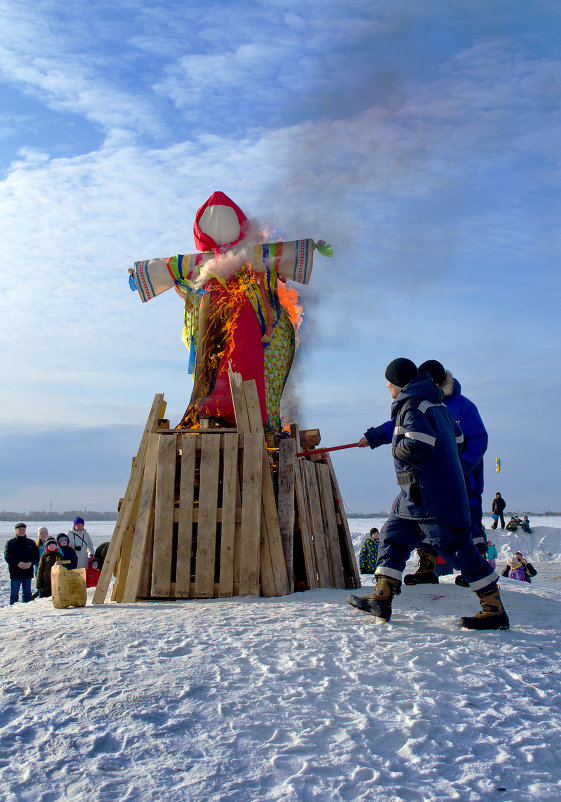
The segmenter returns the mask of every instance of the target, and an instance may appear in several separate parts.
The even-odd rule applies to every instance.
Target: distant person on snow
[[[509,521],[506,526],[506,530],[511,531],[517,531],[518,527],[522,524],[521,519],[517,516],[511,516],[510,520]]]
[[[77,516],[74,520],[73,527],[68,533],[69,543],[75,551],[78,559],[78,567],[88,568],[88,558],[94,556],[94,549],[92,541],[89,534],[85,529],[85,523],[83,518]]]
[[[532,531],[530,527],[530,523],[529,519],[527,515],[524,515],[521,522],[520,521],[520,525],[524,532],[532,534]]]
[[[506,507],[506,503],[502,497],[500,492],[497,492],[495,498],[492,503],[493,524],[491,526],[492,529],[496,529],[498,524],[499,518],[501,523],[501,529],[505,529],[504,511]]]
[[[487,540],[487,550],[486,557],[491,567],[495,570],[496,560],[498,556],[497,550],[495,546],[491,540]]]
[[[96,587],[98,583],[100,574],[100,570],[99,561],[95,557],[91,557],[88,563],[88,567],[86,571],[86,587]]]
[[[359,556],[359,564],[360,572],[364,574],[374,574],[378,557],[379,537],[379,530],[375,527],[371,528],[368,536],[364,539]]]
[[[34,573],[34,567],[38,562],[39,558],[37,546],[33,540],[27,537],[26,533],[27,527],[25,523],[17,523],[15,527],[15,537],[5,542],[4,557],[9,567],[10,581],[10,606],[19,601],[20,586],[22,590],[22,601],[26,603],[32,600],[31,584]]]
[[[502,572],[502,576],[531,583],[531,578],[537,575],[537,572],[533,565],[524,558],[521,552],[515,552],[512,557],[508,560],[507,565]],[[516,572],[514,576],[512,572]]]
[[[78,567],[78,559],[75,551],[69,544],[68,534],[64,533],[60,533],[57,537],[57,543],[63,558],[63,563],[65,560],[65,568],[68,570]]]
[[[347,603],[384,621],[390,621],[393,596],[400,593],[402,574],[411,551],[427,542],[449,565],[461,571],[480,600],[482,611],[471,617],[462,617],[458,625],[471,629],[509,629],[509,620],[501,601],[497,583],[498,577],[472,542],[470,530],[470,515],[465,482],[457,450],[463,443],[463,435],[443,402],[443,391],[425,374],[420,375],[414,363],[407,358],[397,358],[386,367],[385,378],[393,401],[391,409],[393,427],[392,450],[397,480],[400,491],[392,506],[391,514],[381,530],[374,591],[366,596],[348,595]],[[387,442],[386,424],[368,430],[358,443],[360,447],[375,447]]]
[[[36,578],[36,583],[40,598],[50,597],[52,595],[51,574],[52,566],[65,559],[59,550],[57,542],[55,538],[51,536],[47,538],[45,545],[45,551],[40,558]]]

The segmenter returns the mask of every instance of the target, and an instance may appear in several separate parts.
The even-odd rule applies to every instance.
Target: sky
[[[367,428],[389,419],[390,402],[383,371],[392,358],[438,359],[458,378],[466,395],[477,404],[489,433],[484,509],[499,490],[511,511],[561,510],[552,402],[561,392],[559,305],[561,86],[561,10],[554,0],[480,2],[464,0],[347,0],[343,2],[146,2],[142,0],[88,4],[71,0],[0,0],[0,326],[2,393],[0,397],[0,510],[114,510],[123,493],[154,394],[164,392],[172,425],[180,419],[192,392],[181,338],[183,310],[176,293],[168,292],[143,305],[127,284],[127,270],[135,260],[193,252],[192,223],[197,209],[215,189],[225,191],[245,212],[284,239],[322,238],[334,245],[333,259],[316,256],[311,282],[300,292],[305,314],[289,392],[300,428],[320,428],[323,447],[356,442]],[[333,460],[349,512],[389,510],[396,488],[390,449],[336,451]]]

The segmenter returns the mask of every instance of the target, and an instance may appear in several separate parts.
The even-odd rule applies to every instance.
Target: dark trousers
[[[405,564],[413,549],[427,542],[452,568],[461,571],[473,591],[485,590],[496,583],[498,576],[490,567],[488,562],[480,553],[473,543],[469,527],[456,527],[436,521],[419,521],[400,518],[392,515],[387,520],[380,533],[378,560],[376,574],[401,580]]]
[[[20,586],[22,589],[22,600],[26,603],[32,601],[32,594],[31,587],[32,577],[27,578],[11,578],[10,606],[17,603],[19,599],[19,594]]]
[[[498,524],[499,519],[501,524],[501,529],[505,529],[505,522],[503,512],[499,512],[498,515],[498,519],[494,521],[492,525],[491,524],[491,529],[496,529]]]

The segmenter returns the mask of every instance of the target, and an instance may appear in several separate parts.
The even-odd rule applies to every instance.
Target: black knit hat
[[[404,358],[395,358],[387,367],[385,373],[385,377],[388,381],[397,386],[402,388],[405,387],[410,380],[418,375],[418,371],[415,365],[410,359]]]
[[[446,378],[446,371],[443,365],[438,360],[431,359],[422,363],[419,367],[419,373],[428,372],[436,384],[441,385],[443,384]]]

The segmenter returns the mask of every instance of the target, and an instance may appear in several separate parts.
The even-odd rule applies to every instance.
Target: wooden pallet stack
[[[236,419],[236,429],[217,428],[173,430],[163,421],[166,405],[162,394],[155,397],[132,469],[111,541],[92,603],[104,604],[112,576],[116,574],[111,599],[120,603],[151,599],[186,599],[253,595],[276,596],[318,587],[355,588],[361,584],[339,489],[329,457],[322,453],[309,458],[295,457],[300,446],[298,427],[292,426],[292,436],[266,445],[255,381],[243,382],[239,374],[229,374]]]

